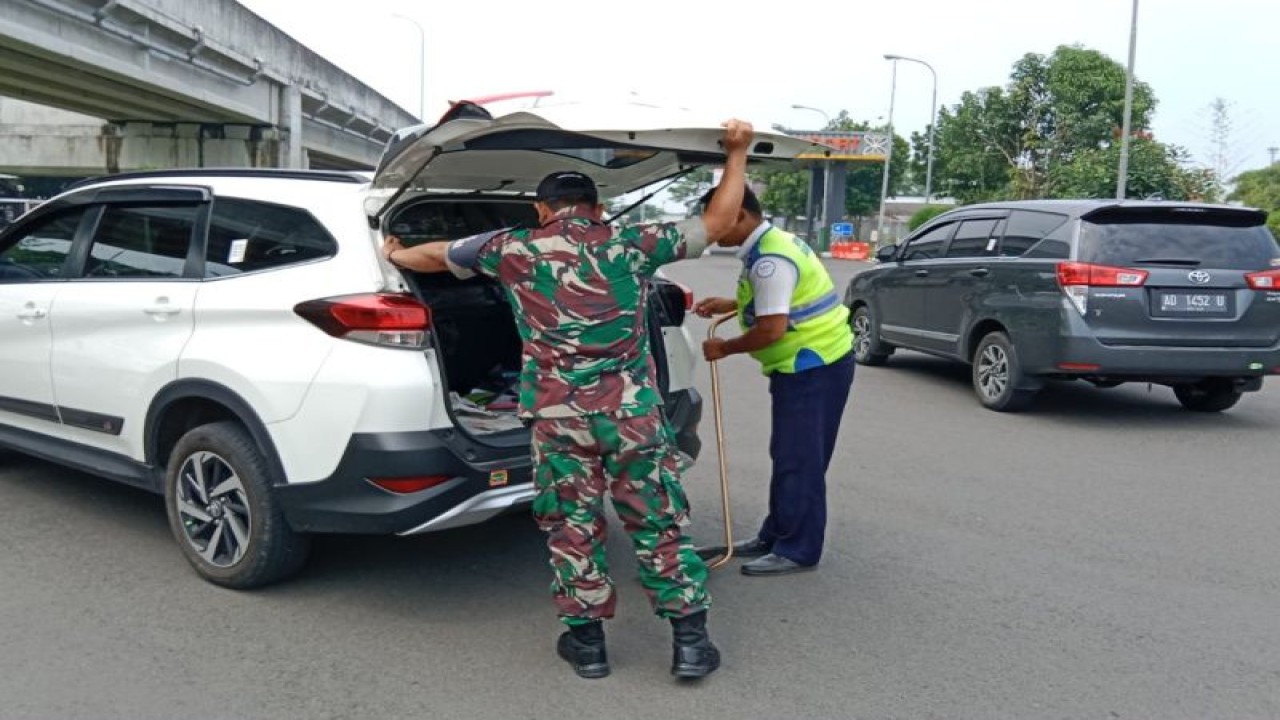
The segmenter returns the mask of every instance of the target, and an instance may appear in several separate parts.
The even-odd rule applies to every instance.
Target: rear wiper
[[[1201,264],[1200,260],[1188,258],[1141,258],[1133,261],[1134,264],[1159,264],[1189,266],[1197,266]]]
[[[667,188],[682,178],[700,168],[702,166],[694,166],[678,172],[669,178],[667,182],[643,197],[613,215],[605,220],[605,224],[611,224],[632,210],[642,205]]]

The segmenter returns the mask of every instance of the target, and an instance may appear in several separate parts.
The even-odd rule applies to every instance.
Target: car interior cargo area
[[[485,277],[460,280],[450,273],[428,274],[402,271],[415,293],[431,308],[434,342],[442,367],[450,408],[457,423],[468,433],[492,441],[502,438],[523,442],[528,438],[517,409],[517,383],[520,366],[521,344],[511,307],[501,287]],[[388,229],[408,247],[433,241],[452,240],[505,227],[531,226],[537,219],[530,203],[467,199],[423,201],[406,205],[395,212]]]

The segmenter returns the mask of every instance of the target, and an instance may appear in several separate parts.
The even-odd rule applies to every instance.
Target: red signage
[[[786,131],[789,135],[825,146],[830,150],[825,152],[812,152],[799,155],[800,159],[878,161],[884,159],[886,153],[887,135],[881,133],[858,131]]]

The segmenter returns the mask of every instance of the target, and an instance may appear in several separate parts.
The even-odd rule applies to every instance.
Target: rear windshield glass
[[[532,227],[536,225],[537,215],[532,203],[476,200],[434,200],[408,206],[398,211],[389,225],[390,232],[398,237],[408,246],[430,241],[453,240],[488,231],[517,226]]]
[[[1280,257],[1280,247],[1269,231],[1259,223],[1255,214],[1240,212],[1204,213],[1144,212],[1126,212],[1092,216],[1082,224],[1080,258],[1086,262],[1109,265],[1169,265],[1211,268],[1254,270],[1272,266],[1272,261]]]

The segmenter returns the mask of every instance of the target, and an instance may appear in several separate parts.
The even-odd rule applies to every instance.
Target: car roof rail
[[[91,177],[76,182],[65,189],[72,190],[99,183],[121,180],[187,177],[219,177],[287,179],[338,182],[356,184],[363,184],[369,181],[368,176],[358,171],[285,169],[279,168],[179,168],[174,169],[138,171]]]

